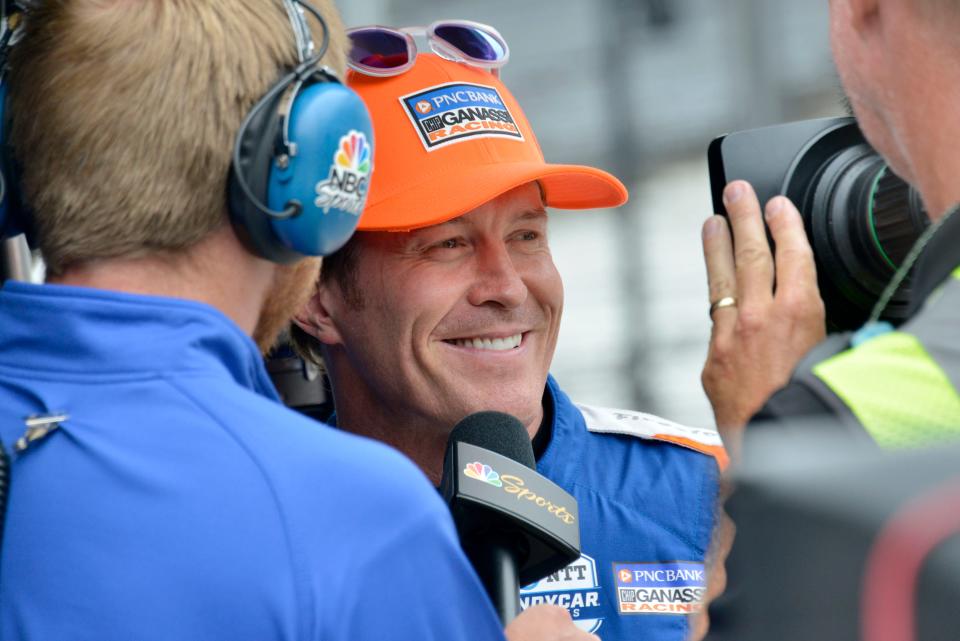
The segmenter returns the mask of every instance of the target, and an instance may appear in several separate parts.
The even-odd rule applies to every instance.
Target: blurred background
[[[566,288],[566,305],[553,373],[576,402],[650,412],[689,425],[713,425],[713,417],[699,380],[710,331],[705,274],[700,247],[700,225],[712,212],[706,161],[707,144],[718,134],[793,120],[845,114],[828,42],[827,3],[790,0],[367,0],[337,0],[347,25],[383,24],[393,26],[426,25],[440,18],[463,18],[491,24],[501,32],[511,47],[511,60],[501,73],[531,122],[548,161],[589,164],[611,171],[628,186],[632,200],[618,211],[554,212],[551,218],[551,245]]]

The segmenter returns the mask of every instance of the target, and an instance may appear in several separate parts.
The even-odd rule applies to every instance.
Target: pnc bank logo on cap
[[[523,141],[524,137],[497,88],[477,84],[452,82],[434,86],[399,98],[427,151],[432,151],[442,146],[467,139],[490,137],[506,137]]]

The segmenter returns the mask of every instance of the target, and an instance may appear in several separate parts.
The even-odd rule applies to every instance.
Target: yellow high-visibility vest
[[[881,334],[815,364],[809,371],[837,396],[881,447],[890,448],[920,447],[947,440],[960,439],[960,266],[927,300],[919,313],[897,330]]]

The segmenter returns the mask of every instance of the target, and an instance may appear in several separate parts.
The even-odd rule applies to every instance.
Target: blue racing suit
[[[9,450],[19,439],[24,447],[13,455],[11,492],[0,559],[0,639],[272,641],[502,640],[502,630],[480,584],[461,553],[451,519],[436,492],[412,463],[383,445],[323,426],[281,406],[253,341],[221,313],[201,303],[72,287],[8,282],[0,293],[0,436]]]
[[[538,471],[571,493],[578,500],[583,556],[569,567],[522,590],[521,603],[525,608],[542,602],[566,606],[580,627],[595,632],[605,641],[681,641],[687,637],[690,613],[699,611],[706,584],[704,561],[711,539],[718,502],[719,468],[727,460],[716,431],[683,427],[646,414],[574,405],[551,376],[547,383],[545,406],[549,421],[550,441],[538,462]]]

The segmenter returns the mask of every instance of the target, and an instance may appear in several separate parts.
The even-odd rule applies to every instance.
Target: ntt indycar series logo
[[[578,627],[587,632],[596,632],[603,622],[602,609],[600,605],[601,597],[596,568],[595,559],[583,554],[579,559],[557,572],[521,589],[520,596],[522,609],[542,604],[550,604],[565,607]]]
[[[487,86],[463,83],[450,83],[433,87],[400,98],[425,148],[430,151],[454,142],[485,137],[503,137],[524,140],[520,130],[496,88]]]
[[[615,563],[613,567],[620,614],[688,614],[697,612],[701,609],[706,583],[703,563],[679,562],[661,563]]]

